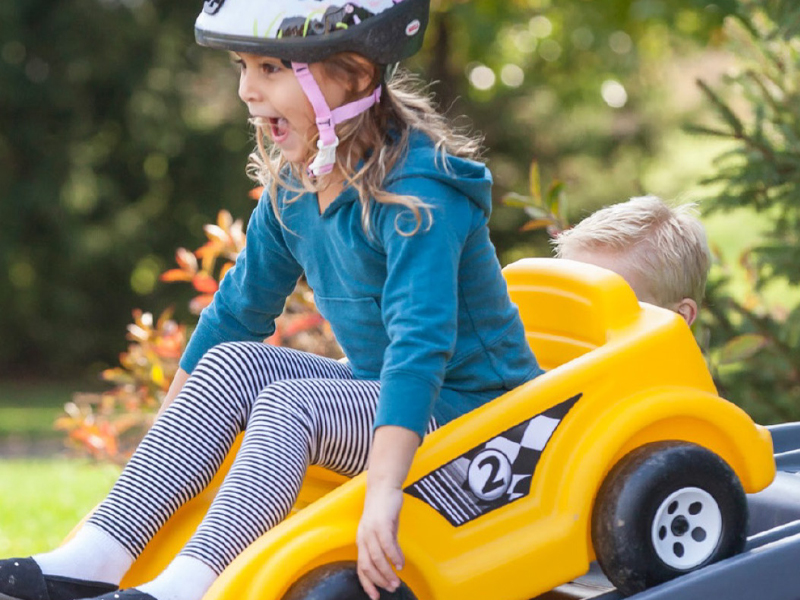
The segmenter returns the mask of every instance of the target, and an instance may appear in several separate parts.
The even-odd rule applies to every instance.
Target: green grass
[[[59,544],[72,529],[106,494],[119,474],[119,468],[112,465],[96,465],[83,460],[71,460],[63,458],[31,459],[0,459],[0,557],[26,555],[47,550]],[[14,382],[2,381],[0,385],[0,456],[5,450],[41,453],[59,451],[65,433],[53,430],[54,420],[62,413],[64,404],[70,401],[74,392],[89,387],[83,382]]]
[[[56,459],[52,460],[0,460],[0,557],[23,556],[50,549],[58,545],[73,528],[106,494],[119,474],[119,468],[111,465],[97,465],[75,460]]]
[[[4,406],[0,407],[0,436],[10,435],[39,436],[62,435],[53,431],[53,423],[62,412],[60,404],[58,407],[32,407]]]

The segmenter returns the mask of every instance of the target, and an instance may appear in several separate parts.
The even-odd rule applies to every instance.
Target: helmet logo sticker
[[[407,36],[412,37],[420,31],[421,27],[421,23],[417,18],[408,24],[405,31]]]
[[[225,0],[205,0],[203,10],[206,13],[211,15],[215,14],[219,11],[223,4]]]

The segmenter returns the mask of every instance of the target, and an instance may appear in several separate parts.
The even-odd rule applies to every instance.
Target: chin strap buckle
[[[331,173],[336,162],[336,154],[339,143],[338,137],[335,137],[332,143],[327,145],[321,140],[317,141],[318,152],[308,168],[309,174],[314,177],[317,177]]]
[[[319,132],[318,153],[308,168],[309,175],[313,177],[328,174],[332,171],[336,161],[336,151],[339,145],[339,140],[335,132],[335,126],[366,111],[380,101],[382,92],[382,86],[378,86],[369,96],[335,109],[331,110],[307,63],[290,63],[298,81],[314,110],[317,127]]]

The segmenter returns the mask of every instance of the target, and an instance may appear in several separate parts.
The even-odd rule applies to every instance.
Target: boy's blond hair
[[[656,196],[642,196],[598,210],[572,228],[561,233],[553,240],[557,256],[568,258],[572,250],[613,252],[649,284],[651,293],[665,306],[689,297],[699,304],[704,294],[711,257],[704,227],[698,219],[695,203],[671,207]]]

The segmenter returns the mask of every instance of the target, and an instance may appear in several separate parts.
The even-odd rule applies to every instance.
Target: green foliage
[[[530,195],[524,196],[513,192],[506,195],[503,199],[504,204],[508,206],[522,208],[530,219],[519,229],[523,232],[546,230],[550,236],[554,236],[568,228],[567,202],[564,183],[560,181],[552,181],[544,195],[541,189],[541,177],[538,164],[535,160],[531,165],[529,179]]]
[[[678,115],[666,101],[667,91],[675,88],[668,65],[696,49],[694,42],[706,43],[713,38],[723,19],[735,6],[734,0],[712,3],[689,0],[611,0],[602,2],[534,0],[499,2],[492,0],[440,1],[428,41],[428,74],[440,82],[434,88],[452,114],[468,114],[485,137],[499,198],[512,192],[526,195],[530,157],[535,159],[544,177],[562,181],[570,189],[570,219],[575,221],[591,210],[648,191],[641,180],[650,163],[661,154],[665,129],[678,126]],[[493,239],[504,263],[526,255],[549,253],[545,236],[522,231],[525,216],[513,207],[497,205],[491,225]]]
[[[240,216],[249,213],[244,165],[252,144],[225,54],[195,46],[191,28],[202,2],[163,2],[159,0],[2,0],[0,8],[0,222],[0,377],[17,377],[22,369],[36,376],[74,372],[96,362],[93,372],[112,362],[124,346],[119,335],[135,306],[180,305],[176,318],[187,318],[181,290],[155,285],[177,246],[201,242],[201,228],[223,207]],[[507,0],[437,0],[425,50],[408,65],[436,83],[432,88],[452,116],[465,115],[485,134],[499,199],[511,192],[525,194],[530,157],[535,157],[545,178],[564,181],[571,191],[570,211],[576,214],[642,192],[642,173],[660,152],[664,131],[677,123],[677,115],[664,101],[664,90],[673,84],[665,64],[683,58],[688,49],[713,39],[724,16],[733,10],[735,0]],[[547,252],[546,236],[520,232],[526,218],[516,209],[499,205],[492,220],[492,236],[504,263],[520,255]]]
[[[800,262],[800,205],[797,201],[800,180],[800,44],[795,36],[800,32],[800,8],[795,3],[781,2],[746,3],[747,12],[738,16],[728,29],[733,40],[746,62],[741,72],[728,79],[729,89],[739,89],[738,100],[744,107],[737,111],[701,81],[705,94],[712,102],[721,120],[719,128],[697,127],[696,131],[732,138],[739,142],[734,149],[717,160],[717,174],[706,183],[720,183],[723,189],[714,202],[713,209],[723,210],[746,205],[771,216],[772,230],[769,235],[770,242],[755,248],[753,257],[762,275],[756,283],[762,283],[772,276],[785,277],[791,284],[800,282],[797,266]]]
[[[734,142],[733,149],[716,159],[717,173],[705,182],[718,192],[706,204],[712,212],[747,207],[767,215],[771,228],[765,234],[766,241],[745,252],[739,261],[746,273],[751,290],[742,301],[728,294],[729,274],[722,268],[709,286],[706,319],[710,360],[724,394],[748,410],[758,421],[771,422],[800,419],[800,407],[797,402],[800,386],[800,306],[768,304],[762,292],[780,278],[796,285],[800,279],[800,176],[800,6],[790,0],[744,0],[738,13],[729,20],[725,29],[733,51],[742,59],[742,70],[728,77],[725,86],[718,91],[701,82],[702,88],[718,117],[715,124],[692,127],[698,133],[723,137]]]
[[[20,368],[42,377],[103,358],[110,359],[120,348],[118,334],[140,294],[149,293],[177,242],[198,238],[200,224],[211,218],[220,202],[234,209],[245,208],[248,182],[241,172],[249,147],[246,129],[230,125],[245,122],[234,95],[228,93],[222,103],[215,89],[235,90],[233,75],[219,68],[227,58],[193,46],[191,25],[197,9],[194,3],[108,2],[85,0],[63,3],[40,0],[10,0],[0,3],[0,171],[0,353],[0,374],[18,376]]]

